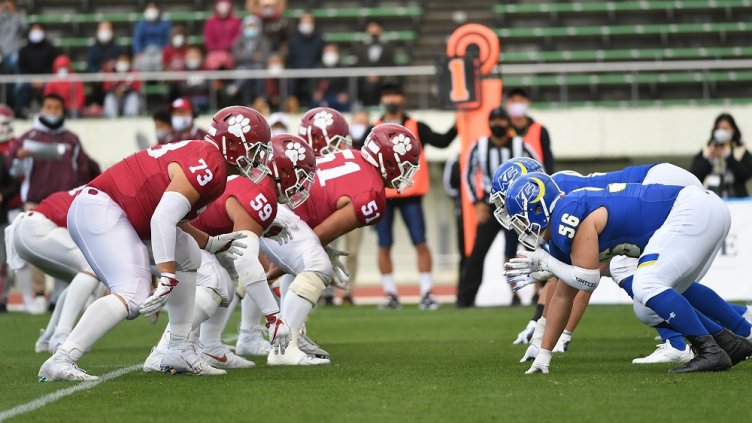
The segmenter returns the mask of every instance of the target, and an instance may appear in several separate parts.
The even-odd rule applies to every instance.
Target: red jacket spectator
[[[232,6],[232,2],[228,0],[216,0],[214,8],[214,13],[205,23],[203,31],[205,46],[207,52],[218,51],[230,51],[235,41],[241,32],[241,19],[233,14]]]
[[[59,55],[53,63],[53,71],[57,76],[44,87],[43,95],[53,93],[58,95],[64,99],[66,109],[76,115],[82,110],[85,104],[85,91],[83,83],[72,75],[74,73],[71,67],[71,62],[68,56],[64,55]]]
[[[122,92],[128,92],[132,91],[137,92],[141,92],[142,86],[142,81],[136,79],[129,75],[137,73],[138,72],[134,70],[130,70],[125,76],[123,80],[109,81],[105,81],[103,84],[103,88],[105,92],[113,91],[118,92],[122,90]]]
[[[181,71],[186,69],[185,60],[186,53],[188,49],[187,42],[187,35],[184,27],[179,25],[172,27],[170,42],[163,50],[162,57],[163,70],[170,71]]]

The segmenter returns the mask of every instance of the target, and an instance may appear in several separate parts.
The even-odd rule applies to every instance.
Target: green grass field
[[[510,344],[530,316],[531,308],[456,310],[446,307],[436,312],[420,312],[412,306],[396,312],[382,312],[369,307],[318,309],[309,323],[311,335],[332,354],[333,364],[323,368],[276,368],[263,365],[264,359],[258,357],[256,369],[230,371],[227,376],[209,378],[143,373],[137,370],[16,417],[13,421],[44,421],[171,422],[184,421],[345,422],[390,421],[396,422],[575,421],[723,421],[749,418],[749,399],[744,395],[752,380],[752,363],[743,363],[723,374],[668,375],[668,365],[640,367],[631,364],[631,358],[652,352],[654,332],[640,325],[626,306],[593,306],[587,313],[567,354],[554,356],[550,375],[523,375],[529,364],[518,363],[525,347]],[[47,318],[14,314],[0,315],[0,355],[0,413],[76,383],[37,383],[36,372],[47,355],[33,353],[34,340]],[[123,324],[101,341],[79,364],[90,373],[99,375],[141,362],[162,330],[141,319]]]

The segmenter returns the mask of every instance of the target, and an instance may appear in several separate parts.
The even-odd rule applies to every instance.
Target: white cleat
[[[77,366],[76,362],[70,357],[67,351],[59,349],[54,355],[44,362],[39,371],[38,378],[39,382],[56,381],[94,381],[99,380],[99,377],[88,374]]]
[[[175,374],[186,373],[188,374],[214,376],[227,374],[225,370],[215,368],[208,364],[197,351],[197,342],[183,341],[173,343],[161,352],[161,358],[159,367],[160,371]]]
[[[328,352],[322,348],[312,340],[305,334],[301,334],[301,335],[298,339],[298,345],[299,349],[308,355],[312,355],[318,358],[329,359],[330,356]]]
[[[288,365],[297,366],[320,365],[330,364],[330,360],[328,359],[314,357],[313,355],[309,355],[301,351],[297,344],[297,336],[292,336],[286,346],[281,342],[275,342],[267,359],[267,365]]]
[[[534,360],[537,356],[540,349],[539,346],[533,343],[530,343],[527,348],[527,349],[520,362],[524,362],[532,360]]]
[[[746,310],[743,316],[746,320],[752,323],[752,302],[750,302],[746,304]]]
[[[161,366],[163,351],[158,345],[157,347],[153,347],[149,355],[145,361],[143,365],[143,371],[148,373],[151,372],[162,372]]]
[[[250,330],[241,330],[238,337],[235,348],[235,354],[242,356],[267,356],[271,351],[271,344],[264,337],[264,328],[257,326]]]
[[[571,343],[572,338],[571,334],[566,333],[562,333],[554,348],[551,352],[558,353],[563,353],[567,351],[569,346]]]
[[[513,345],[522,344],[528,344],[530,341],[535,331],[537,322],[532,320],[529,321],[524,330],[519,333],[516,338],[513,342]]]
[[[54,354],[57,350],[66,340],[71,332],[56,332],[51,336],[48,347],[50,354]]]
[[[657,345],[657,349],[653,353],[646,357],[641,358],[637,358],[632,361],[633,364],[645,364],[668,363],[686,363],[693,359],[694,355],[689,346],[685,346],[685,350],[679,350],[673,347],[668,339],[665,343]]]
[[[50,338],[46,336],[45,335],[45,331],[44,329],[40,329],[40,335],[35,344],[35,352],[38,353],[47,352],[49,348],[49,344]]]
[[[212,345],[204,346],[201,352],[204,356],[203,359],[212,367],[221,369],[240,368],[251,368],[255,367],[255,363],[251,361],[239,356],[232,352],[228,346],[220,343]]]
[[[30,303],[26,303],[26,310],[28,314],[35,315],[39,315],[47,313],[47,302],[44,296],[40,295],[33,298]]]

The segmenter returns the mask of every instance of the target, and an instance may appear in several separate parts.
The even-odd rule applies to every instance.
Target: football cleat
[[[58,349],[56,353],[43,363],[38,374],[38,379],[40,382],[55,381],[94,381],[99,380],[99,377],[88,374],[77,366],[76,362],[71,358],[68,352],[62,349]]]
[[[690,342],[696,352],[695,357],[687,363],[683,365],[669,370],[670,373],[686,373],[693,372],[724,371],[732,368],[732,362],[727,353],[719,346],[711,335],[704,335],[702,336],[688,336],[686,337]]]
[[[724,328],[721,332],[711,335],[716,342],[728,355],[733,365],[735,365],[745,360],[752,355],[752,342],[746,338],[738,335],[729,330]]]
[[[204,346],[201,352],[204,356],[203,359],[212,367],[220,369],[241,368],[251,368],[256,366],[254,362],[241,357],[233,353],[226,345],[219,343],[211,345]]]
[[[298,346],[298,336],[293,335],[287,344],[279,343],[273,343],[271,351],[267,359],[267,364],[272,366],[279,365],[305,366],[312,365],[323,365],[330,364],[330,360],[316,357],[307,354],[300,350]]]
[[[45,335],[45,331],[44,329],[40,329],[40,335],[35,344],[35,352],[38,353],[47,352],[49,348],[49,344],[50,338]]]
[[[329,359],[330,356],[328,352],[322,348],[312,340],[306,335],[302,334],[298,339],[298,345],[299,349],[308,355],[311,355],[318,358]]]
[[[522,344],[528,344],[530,341],[535,331],[536,326],[537,322],[533,320],[530,320],[524,330],[517,334],[517,338],[513,341],[513,345]]]
[[[48,345],[48,349],[51,354],[54,354],[57,350],[65,341],[69,337],[70,332],[58,332],[56,331],[51,337]]]
[[[379,305],[379,309],[384,310],[396,310],[401,308],[400,302],[398,296],[394,294],[387,294],[384,301]]]
[[[441,305],[435,300],[430,291],[421,298],[419,305],[419,310],[437,310]]]
[[[255,326],[249,330],[240,330],[235,349],[235,354],[243,356],[267,356],[271,351],[271,345],[264,337],[264,329],[260,326]]]
[[[746,305],[746,310],[743,316],[747,321],[752,322],[752,302],[748,302]]]
[[[173,342],[171,341],[167,348],[160,351],[162,356],[159,364],[160,371],[175,374],[180,374],[184,373],[189,374],[214,376],[215,375],[222,375],[227,374],[225,370],[215,368],[208,364],[197,351],[197,342],[184,341],[180,342]]]
[[[646,357],[636,358],[631,362],[634,364],[646,364],[669,363],[688,363],[694,356],[694,354],[689,346],[685,346],[685,350],[680,350],[672,346],[669,340],[666,340],[665,343],[658,344],[656,350]]]
[[[567,333],[566,330],[560,337],[552,352],[563,353],[567,351],[569,346],[571,343],[572,337],[571,333]]]

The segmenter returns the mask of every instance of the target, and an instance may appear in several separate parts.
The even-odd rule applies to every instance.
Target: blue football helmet
[[[525,157],[515,157],[501,164],[496,170],[493,177],[490,195],[490,202],[495,206],[494,215],[498,222],[506,229],[511,229],[511,223],[504,204],[507,191],[509,187],[515,180],[521,176],[531,172],[544,172],[543,167],[539,162],[533,159]]]
[[[532,172],[519,177],[508,189],[505,203],[512,227],[519,236],[519,241],[526,247],[534,250],[544,242],[542,235],[549,224],[551,214],[556,203],[563,193],[553,179],[548,175],[542,172]]]

